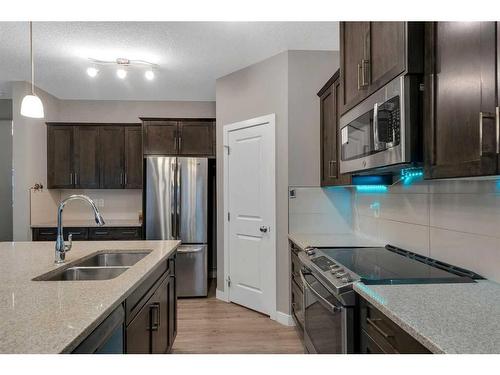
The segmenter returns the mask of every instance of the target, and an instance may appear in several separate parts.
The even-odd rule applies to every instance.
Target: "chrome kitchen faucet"
[[[98,226],[103,226],[105,223],[94,202],[94,201],[85,195],[72,195],[62,201],[59,205],[57,219],[57,236],[55,248],[55,263],[57,264],[64,263],[65,259],[65,253],[71,250],[72,244],[72,234],[69,234],[68,239],[68,244],[65,244],[63,236],[62,214],[65,206],[69,201],[76,200],[82,200],[88,203],[92,208],[94,210],[95,220]]]

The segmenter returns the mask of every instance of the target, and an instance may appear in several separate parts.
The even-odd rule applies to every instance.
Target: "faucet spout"
[[[73,200],[81,200],[87,202],[92,208],[94,212],[95,219],[96,225],[102,226],[105,224],[104,220],[92,199],[85,195],[72,195],[60,202],[58,210],[57,221],[57,237],[55,247],[55,263],[64,263],[65,257],[66,252],[70,251],[72,246],[72,237],[71,233],[68,237],[68,244],[65,243],[63,235],[63,210],[67,203]]]

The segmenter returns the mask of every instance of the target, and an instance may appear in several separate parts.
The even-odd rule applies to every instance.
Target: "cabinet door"
[[[426,178],[446,178],[491,175],[497,173],[496,136],[495,126],[496,88],[496,26],[494,22],[439,22],[427,24],[425,40],[426,45],[425,70],[424,128],[425,134],[425,166]]]
[[[342,96],[341,83],[340,78],[334,82],[334,92],[335,106],[334,104],[335,112],[334,118],[335,120],[335,130],[336,134],[335,138],[336,146],[335,155],[337,160],[336,165],[337,170],[336,172],[338,177],[335,183],[337,185],[350,185],[352,181],[351,180],[351,174],[347,173],[341,174],[340,171],[340,166],[341,154],[340,156],[341,148],[341,140],[340,123]]]
[[[148,354],[152,353],[152,322],[153,308],[152,307],[154,303],[151,298],[143,307],[140,311],[126,328],[126,354]]]
[[[47,125],[47,182],[48,188],[69,189],[74,188],[74,152],[74,126],[65,126]]]
[[[342,114],[367,96],[368,79],[367,68],[366,64],[369,57],[369,38],[370,22],[341,22],[340,27],[341,71],[341,75],[343,91]]]
[[[143,126],[144,142],[144,154],[149,155],[175,155],[178,151],[177,144],[178,146],[177,137],[177,121],[145,121]]]
[[[382,87],[405,70],[405,22],[370,22],[370,39],[369,47],[370,55],[369,62],[366,69],[369,69],[367,76],[370,80],[369,85],[369,91],[373,92]]]
[[[167,276],[162,282],[152,297],[151,311],[152,349],[152,353],[157,354],[163,354],[167,352],[169,347],[169,296],[170,288],[169,290],[170,276]]]
[[[208,156],[214,155],[214,149],[213,145],[214,137],[214,121],[181,121],[179,124],[179,155],[185,155]]]
[[[99,126],[87,126],[83,125],[75,127],[75,158],[76,162],[75,169],[75,187],[85,189],[98,189],[100,185],[99,158]]]
[[[320,98],[320,122],[321,126],[320,130],[321,138],[321,186],[326,186],[334,184],[337,177],[336,156],[335,158],[336,144],[336,133],[335,112],[334,107],[335,103],[333,83],[322,95]]]
[[[99,131],[100,143],[100,157],[101,163],[100,167],[101,179],[100,177],[101,188],[118,189],[123,187],[125,178],[124,171],[124,147],[125,131],[123,126],[112,126],[106,125],[100,127]]]
[[[171,351],[177,332],[177,296],[176,279],[175,274],[171,274],[169,278],[168,308],[168,351]],[[175,266],[171,264],[171,271],[174,272]],[[174,259],[170,261],[175,262]]]
[[[141,127],[125,127],[125,168],[124,187],[131,189],[141,189],[143,184],[143,176],[142,171],[143,165],[142,142],[142,131]]]

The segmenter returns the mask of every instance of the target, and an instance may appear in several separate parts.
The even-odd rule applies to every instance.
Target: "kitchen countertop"
[[[480,281],[476,283],[462,284],[430,284],[408,285],[366,285],[360,282],[354,284],[354,290],[371,303],[432,352],[437,353],[500,353],[500,284],[489,281]]]
[[[357,234],[314,234],[290,233],[288,236],[289,239],[303,250],[307,247],[357,247],[380,246],[385,246],[372,240]]]
[[[141,227],[142,225],[138,220],[134,220],[114,219],[107,220],[104,217],[105,223],[104,227]],[[87,220],[63,220],[63,227],[99,227],[93,219]],[[31,228],[46,228],[57,227],[57,221],[52,221],[50,222],[45,222],[41,223],[31,224]]]
[[[86,337],[147,277],[156,265],[170,256],[178,246],[181,241],[74,241],[72,250],[66,254],[66,264],[54,265],[54,242],[0,242],[0,353],[53,353],[70,352]],[[31,281],[36,277],[100,250],[127,250],[149,249],[151,253],[115,279],[99,281]]]

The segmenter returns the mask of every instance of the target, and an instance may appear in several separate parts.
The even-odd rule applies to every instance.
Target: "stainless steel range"
[[[434,283],[470,283],[483,277],[473,272],[457,267],[392,246],[388,245],[384,247],[348,248],[309,248],[298,254],[302,264],[301,277],[304,288],[304,338],[306,349],[309,353],[355,353],[355,325],[356,295],[353,289],[353,283],[360,281],[366,284],[411,284]]]

